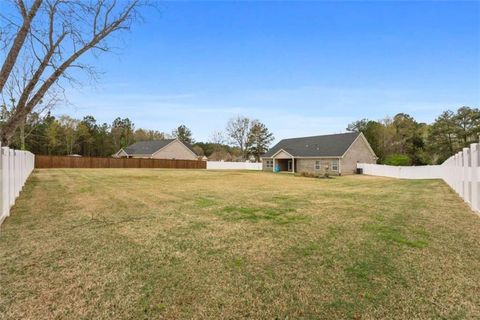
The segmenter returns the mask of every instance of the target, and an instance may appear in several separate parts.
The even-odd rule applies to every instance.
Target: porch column
[[[295,173],[295,159],[296,158],[292,157],[292,173]]]
[[[272,172],[275,172],[275,158],[272,158],[272,165],[273,163],[272,168]]]

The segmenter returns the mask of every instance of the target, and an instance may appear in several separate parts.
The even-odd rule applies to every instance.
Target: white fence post
[[[470,152],[471,158],[471,205],[474,211],[480,211],[479,180],[480,182],[480,153],[479,149],[480,143],[475,143],[471,145]]]
[[[456,154],[452,157],[453,159],[453,164],[452,173],[453,171],[452,185],[451,185],[454,190],[455,191],[456,191],[458,195],[459,191],[457,179],[458,175],[457,171],[458,159],[458,154]]]
[[[469,162],[470,158],[469,153],[469,149],[467,148],[463,148],[462,153],[463,151],[463,161],[462,165],[463,177],[463,197],[465,201],[470,203],[469,181]]]
[[[9,150],[9,180],[8,178],[9,184],[9,205],[10,209],[13,206],[15,197],[15,182],[14,184],[15,175],[14,150],[10,149]]]
[[[463,182],[464,178],[464,173],[463,166],[464,162],[463,155],[463,151],[461,151],[458,153],[459,157],[458,156],[457,172],[458,176],[457,177],[458,182],[457,182],[459,190],[459,194],[462,198],[464,195],[464,186]]]
[[[9,180],[10,176],[10,163],[9,156],[10,152],[8,147],[2,147],[2,189],[2,215],[5,217],[9,215],[10,207],[10,184]]]
[[[8,213],[4,210],[4,206],[5,198],[3,195],[4,195],[4,188],[3,183],[4,175],[3,175],[5,168],[4,168],[1,144],[0,142],[0,179],[1,177],[0,186],[0,196],[1,194],[0,201],[0,223],[6,217]]]
[[[462,198],[463,196],[463,182],[462,184],[463,178],[463,173],[462,169],[463,161],[463,153],[459,152],[458,154],[457,169],[456,168],[457,174],[457,181],[458,193]]]

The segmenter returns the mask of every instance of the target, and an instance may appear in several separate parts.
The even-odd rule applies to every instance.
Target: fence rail
[[[262,163],[258,163],[238,162],[233,162],[211,161],[207,161],[207,170],[262,170]]]
[[[35,158],[35,167],[40,169],[45,168],[172,168],[195,169],[206,169],[206,161],[192,160],[164,159],[129,158],[84,157],[58,156],[37,155]]]
[[[23,187],[31,172],[33,171],[34,167],[35,156],[31,153],[27,151],[22,151],[11,149],[7,147],[1,147],[0,166],[1,173],[0,174],[1,179],[0,188],[0,197],[1,201],[0,208],[0,224],[10,214],[10,210]]]
[[[480,144],[474,143],[469,148],[465,148],[448,159],[442,165],[409,167],[403,166],[392,166],[360,163],[356,166],[363,169],[364,174],[397,178],[412,179],[442,179],[461,197],[469,204],[474,211],[480,212]]]

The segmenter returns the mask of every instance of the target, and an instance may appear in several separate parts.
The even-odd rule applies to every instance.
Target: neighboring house
[[[139,141],[123,149],[121,149],[112,156],[115,157],[122,157],[143,158],[166,159],[193,160],[197,160],[198,156],[194,151],[191,145],[187,143],[184,143],[177,139],[168,139],[165,140]]]
[[[299,172],[319,173],[327,171],[333,174],[355,174],[357,163],[376,163],[377,157],[362,133],[345,133],[337,134],[286,139],[282,140],[262,156],[263,171],[274,171]]]
[[[223,150],[217,150],[219,151],[214,151],[208,158],[209,161],[231,161],[233,160],[233,156],[227,151]]]

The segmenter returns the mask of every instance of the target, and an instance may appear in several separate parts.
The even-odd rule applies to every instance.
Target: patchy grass
[[[366,319],[381,318],[404,319],[480,319],[480,219],[441,181],[412,181],[360,176],[313,179],[261,172],[222,172],[195,170],[101,169],[61,170],[37,170],[29,180],[10,216],[2,224],[0,234],[0,318],[18,319],[72,318],[77,319],[183,319],[262,319],[335,318]]]

